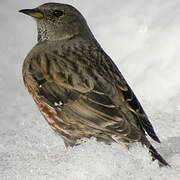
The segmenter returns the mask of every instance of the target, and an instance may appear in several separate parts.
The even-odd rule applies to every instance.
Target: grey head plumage
[[[46,3],[34,9],[23,9],[19,11],[30,16],[34,17],[37,23],[38,35],[38,41],[51,40],[51,41],[56,40],[68,39],[73,37],[76,36],[80,36],[87,39],[95,40],[95,39],[88,26],[85,19],[79,11],[72,6],[71,5],[55,3]]]

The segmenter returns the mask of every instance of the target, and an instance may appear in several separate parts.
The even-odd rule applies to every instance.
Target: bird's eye
[[[54,12],[53,10],[53,15],[57,17],[59,17],[63,15],[65,13],[63,11],[59,10],[55,10]]]

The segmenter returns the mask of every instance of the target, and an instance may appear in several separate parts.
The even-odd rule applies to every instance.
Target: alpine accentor
[[[34,9],[24,9],[19,11],[25,14],[34,17],[37,23],[38,35],[38,42],[26,57],[23,67],[23,76],[25,85],[28,89],[34,100],[38,106],[40,111],[49,124],[63,139],[66,145],[75,145],[79,143],[78,139],[85,138],[95,137],[99,140],[109,144],[112,142],[122,143],[127,146],[131,143],[139,141],[148,148],[153,158],[158,160],[160,165],[168,165],[168,163],[164,160],[147,139],[146,133],[155,141],[160,142],[151,124],[136,97],[118,69],[112,60],[103,50],[96,40],[89,28],[84,18],[79,11],[70,5],[55,3],[46,3]]]

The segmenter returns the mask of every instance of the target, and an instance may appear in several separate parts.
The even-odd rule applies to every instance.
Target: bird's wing
[[[143,132],[146,131],[149,136],[155,141],[160,143],[160,141],[158,137],[155,132],[153,127],[147,116],[138,100],[133,92],[125,80],[123,76],[117,67],[114,63],[109,56],[104,53],[105,57],[106,60],[110,62],[109,64],[112,68],[109,69],[113,69],[113,72],[118,74],[118,80],[116,84],[117,90],[118,88],[119,95],[122,101],[128,110],[135,116],[136,122],[140,127]]]
[[[56,51],[52,53],[45,53],[35,58],[35,60],[31,64],[31,68],[33,76],[39,87],[39,95],[51,106],[58,108],[62,108],[62,111],[66,112],[70,118],[69,123],[75,121],[79,121],[79,122],[95,129],[104,131],[111,134],[112,130],[116,135],[120,134],[125,137],[136,140],[141,138],[142,132],[146,131],[154,140],[159,141],[159,140],[154,131],[152,126],[135,96],[132,91],[124,80],[121,74],[115,70],[116,66],[112,62],[108,60],[109,56],[104,55],[100,62],[95,62],[98,57],[104,54],[99,55],[94,52],[95,56],[93,56],[91,51],[88,55],[87,52],[78,50],[79,51],[70,51],[66,54],[59,53]],[[109,77],[114,79],[114,72],[118,78],[109,81]],[[112,99],[116,99],[120,101],[119,105]],[[100,69],[96,68],[99,64]],[[103,64],[107,61],[107,63]]]
[[[137,122],[140,126],[142,131],[146,131],[151,138],[158,142],[160,142],[159,138],[157,136],[151,123],[148,118],[139,102],[131,89],[128,84],[126,85],[127,89],[123,89],[119,84],[117,84],[117,88],[119,92],[119,94],[127,109],[133,113],[137,121]]]

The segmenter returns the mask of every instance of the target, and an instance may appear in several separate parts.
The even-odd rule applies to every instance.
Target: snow
[[[5,180],[60,180],[117,180],[121,179],[126,180],[180,180],[180,123],[179,119],[180,115],[180,83],[179,79],[180,75],[180,50],[180,4],[179,0],[152,0],[148,1],[142,0],[120,0],[116,1],[104,0],[99,0],[95,2],[82,0],[74,1],[72,0],[60,1],[71,4],[78,8],[86,18],[94,34],[102,46],[115,62],[132,88],[146,111],[162,142],[161,144],[153,143],[156,148],[169,163],[172,168],[159,168],[156,162],[152,162],[147,149],[142,148],[140,144],[133,144],[129,151],[122,146],[115,143],[109,146],[102,143],[98,143],[93,139],[84,139],[82,144],[73,148],[66,149],[61,138],[52,131],[40,114],[24,86],[21,73],[22,64],[26,55],[36,42],[37,35],[35,22],[30,18],[18,13],[18,10],[25,8],[32,8],[48,1],[41,0],[37,1],[33,0],[29,1],[18,0],[14,1],[6,0],[1,0],[0,5],[1,38],[0,49],[1,58],[0,65],[0,97],[1,101],[0,112],[0,179]]]

